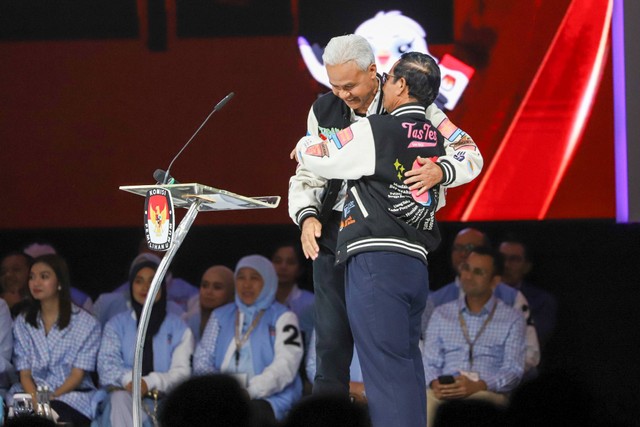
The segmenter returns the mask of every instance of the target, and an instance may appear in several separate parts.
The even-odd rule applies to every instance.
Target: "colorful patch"
[[[411,195],[414,201],[424,206],[430,206],[431,202],[430,191],[426,191],[420,195],[417,194],[420,189],[411,190]],[[422,166],[416,159],[413,163],[411,170],[420,169]],[[434,161],[434,157],[429,160]]]
[[[315,144],[310,146],[306,148],[305,153],[306,155],[318,157],[329,157],[329,151],[326,143],[322,142],[322,143]]]
[[[353,132],[350,127],[341,130],[334,134],[329,136],[328,139],[334,143],[338,149],[340,149],[347,144],[353,139]]]
[[[447,118],[438,126],[438,129],[446,139],[451,140],[449,141],[455,140],[458,135],[463,132],[453,123]]]
[[[416,148],[433,147],[437,145],[438,141],[438,131],[429,123],[425,123],[420,126],[419,124],[412,122],[402,122],[402,127],[408,131],[406,136],[410,141],[407,148]]]
[[[459,151],[452,157],[456,160],[460,162],[464,161],[464,160],[466,156],[464,152],[463,151]]]
[[[355,202],[353,201],[346,201],[343,207],[343,214],[345,217],[350,215],[351,210],[355,207]]]
[[[318,132],[319,136],[323,139],[327,139],[327,137],[333,135],[339,131],[341,129],[335,128],[328,128],[318,126]]]
[[[404,165],[402,165],[399,161],[399,159],[396,159],[393,165],[397,173],[398,180],[400,180],[401,181],[404,175],[405,169]]]
[[[353,224],[356,222],[353,218],[353,217],[350,216],[346,218],[342,220],[341,219],[340,228],[341,229],[348,227],[348,226]]]
[[[478,148],[472,138],[465,134],[464,136],[457,141],[450,145],[450,149],[451,148],[455,150],[461,150],[474,151]]]

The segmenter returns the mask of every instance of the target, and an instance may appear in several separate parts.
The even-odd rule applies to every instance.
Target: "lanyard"
[[[473,340],[473,342],[470,338],[467,325],[462,314],[462,309],[458,314],[459,321],[461,326],[464,337],[466,341],[469,346],[469,355],[470,369],[473,369],[474,355],[473,357],[474,346],[478,339],[484,331],[492,319],[496,310],[497,304],[497,300],[496,300],[491,311],[489,315],[485,320],[483,324]]]
[[[245,344],[249,337],[252,332],[259,322],[265,311],[264,309],[260,310],[254,318],[251,324],[247,330],[244,335],[240,336],[240,310],[236,310],[235,323],[235,334],[234,339],[236,347],[235,353],[235,357],[236,369],[237,370],[239,362],[240,357],[240,353],[241,347]]]

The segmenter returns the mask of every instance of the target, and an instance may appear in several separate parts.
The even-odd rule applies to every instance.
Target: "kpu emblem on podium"
[[[173,236],[174,226],[174,211],[171,193],[166,188],[156,187],[147,191],[145,200],[144,225],[147,244],[150,250],[161,251],[166,251],[170,248]]]

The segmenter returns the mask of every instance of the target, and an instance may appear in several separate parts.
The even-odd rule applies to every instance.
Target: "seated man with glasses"
[[[467,259],[472,250],[478,247],[491,247],[490,240],[484,232],[474,228],[466,228],[457,233],[452,246],[451,257],[451,264],[456,272],[455,280],[430,293],[422,321],[423,338],[434,309],[446,303],[457,300],[464,292],[460,282],[460,267]],[[527,300],[522,292],[501,282],[495,287],[494,296],[509,306],[514,308],[523,315],[527,325],[526,334],[526,345],[525,368],[528,379],[536,376],[536,368],[540,361],[540,347],[538,338]]]
[[[500,282],[503,264],[500,254],[488,248],[478,247],[471,250],[467,258],[460,266],[460,284],[464,293],[457,299],[436,308],[426,330],[423,356],[426,382],[429,388],[427,392],[427,427],[432,425],[439,405],[446,401],[470,398],[487,400],[498,405],[506,405],[509,393],[518,385],[524,375],[525,349],[525,320],[517,311],[494,296],[494,290]]]

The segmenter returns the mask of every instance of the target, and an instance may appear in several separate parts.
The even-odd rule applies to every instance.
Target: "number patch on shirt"
[[[300,335],[298,329],[295,325],[289,324],[284,327],[283,329],[284,333],[291,332],[291,335],[287,337],[284,341],[285,346],[286,345],[293,345],[301,348],[301,344],[298,339]]]

